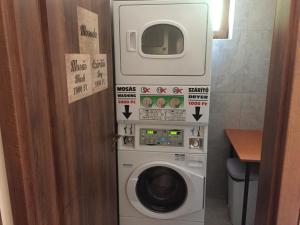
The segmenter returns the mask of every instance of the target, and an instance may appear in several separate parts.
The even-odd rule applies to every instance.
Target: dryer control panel
[[[176,129],[161,129],[145,128],[141,128],[140,131],[140,145],[147,145],[164,146],[183,147],[184,145],[184,130]]]

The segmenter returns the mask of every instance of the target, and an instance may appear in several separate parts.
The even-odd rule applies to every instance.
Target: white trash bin
[[[228,182],[228,199],[230,218],[233,225],[241,225],[243,206],[244,189],[245,179],[245,172],[246,168],[245,163],[241,162],[238,158],[231,158],[227,160]],[[253,165],[255,166],[251,166],[251,170],[249,186],[247,212],[246,225],[254,225],[255,214],[256,206],[257,193],[258,183],[258,165]]]

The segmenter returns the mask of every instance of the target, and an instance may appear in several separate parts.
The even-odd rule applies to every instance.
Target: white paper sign
[[[107,65],[107,58],[106,54],[94,54],[93,56],[92,54],[91,65],[92,71],[93,87],[92,85],[93,93],[95,93],[101,91],[102,91],[108,88],[108,84]]]
[[[79,100],[92,94],[92,83],[91,68],[91,64],[90,55],[88,54],[67,54],[65,55],[66,65],[66,71],[68,91],[68,95],[69,103]]]
[[[79,43],[80,53],[88,53],[92,54],[99,53],[99,35],[98,16],[97,14],[85,9],[81,7],[77,7],[78,25]]]

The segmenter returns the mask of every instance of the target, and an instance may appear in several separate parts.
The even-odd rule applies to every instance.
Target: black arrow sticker
[[[130,106],[128,105],[123,106],[125,107],[125,112],[123,112],[123,114],[126,118],[127,119],[131,116],[132,112],[129,112],[129,110]]]
[[[200,107],[195,107],[195,114],[193,114],[193,116],[197,122],[202,116],[202,114],[200,114]]]

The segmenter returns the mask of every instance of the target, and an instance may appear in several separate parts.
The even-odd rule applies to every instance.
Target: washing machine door
[[[152,162],[142,166],[135,170],[129,179],[127,185],[127,192],[128,198],[132,205],[141,213],[152,218],[161,219],[171,219],[203,209],[203,199],[204,177],[196,174],[170,163],[164,162]]]

